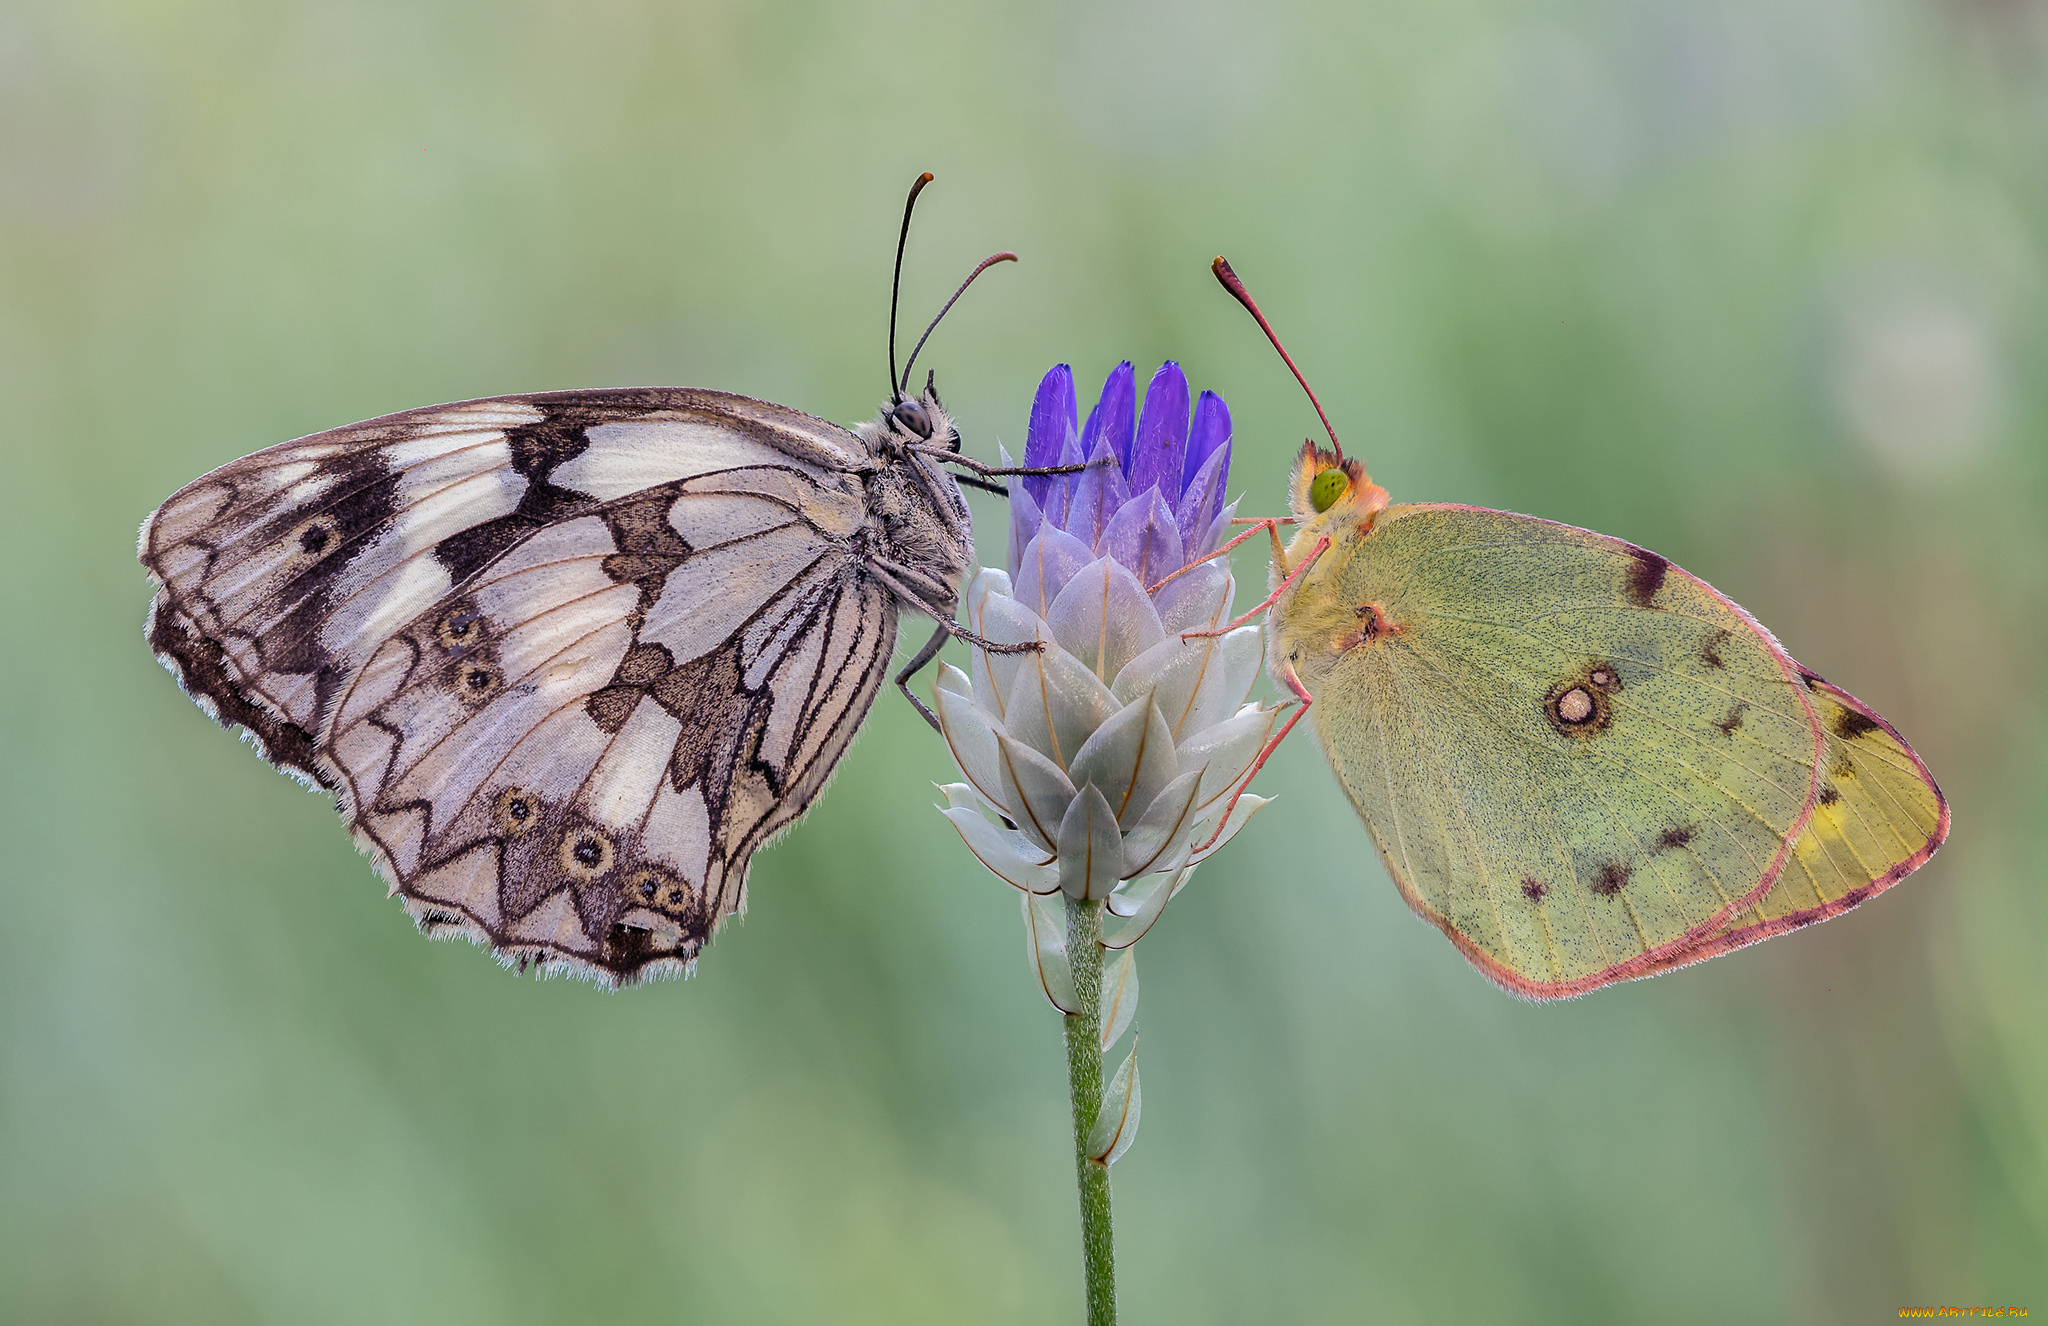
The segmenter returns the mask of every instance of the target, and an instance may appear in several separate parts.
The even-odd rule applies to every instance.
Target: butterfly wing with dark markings
[[[1950,809],[1927,766],[1889,723],[1852,695],[1808,672],[1803,679],[1822,720],[1825,778],[1809,825],[1794,845],[1790,865],[1777,876],[1770,889],[1715,932],[1671,957],[1663,967],[1684,966],[1837,916],[1888,889],[1924,864],[1947,838]]]
[[[1925,765],[1880,717],[1799,665],[1766,630],[1722,594],[1654,553],[1606,536],[1512,513],[1438,504],[1387,507],[1369,524],[1309,526],[1301,539],[1331,537],[1331,547],[1277,604],[1271,670],[1292,671],[1316,698],[1310,713],[1329,759],[1406,900],[1497,984],[1532,998],[1566,997],[1711,956],[1845,911],[1924,863],[1947,834],[1947,807]]]
[[[748,858],[812,803],[870,709],[895,643],[898,603],[875,566],[953,591],[971,548],[964,501],[934,464],[886,446],[890,418],[853,432],[780,406],[716,392],[654,389],[507,397],[408,412],[273,447],[219,469],[175,495],[144,524],[140,557],[162,587],[151,607],[149,642],[203,708],[247,732],[278,767],[336,792],[342,815],[425,930],[486,941],[508,960],[543,962],[609,982],[687,968],[722,917],[742,908]]]

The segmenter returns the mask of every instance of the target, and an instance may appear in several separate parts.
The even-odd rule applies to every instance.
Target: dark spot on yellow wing
[[[1838,750],[1829,767],[1829,773],[1836,778],[1855,778],[1857,774],[1852,755],[1845,747]]]
[[[1591,887],[1595,893],[1603,897],[1614,897],[1629,883],[1633,868],[1624,862],[1612,861],[1602,865],[1596,873]]]
[[[1547,886],[1532,876],[1525,876],[1521,882],[1521,890],[1524,896],[1533,902],[1540,903],[1548,892]]]
[[[1834,713],[1832,726],[1836,735],[1846,740],[1853,740],[1881,730],[1881,724],[1858,710],[1843,706]]]
[[[1339,652],[1371,644],[1387,635],[1399,633],[1400,628],[1387,621],[1383,608],[1376,601],[1358,604],[1354,611],[1357,622],[1356,628],[1338,639],[1335,646]]]
[[[1665,579],[1669,564],[1667,560],[1655,553],[1639,547],[1624,544],[1624,549],[1630,560],[1627,576],[1626,589],[1631,602],[1639,608],[1650,608]]]
[[[1584,739],[1605,730],[1612,721],[1613,714],[1610,696],[1624,687],[1619,674],[1612,664],[1597,660],[1589,663],[1580,672],[1565,678],[1552,687],[1544,702],[1545,713],[1552,727],[1562,734],[1575,739]]]
[[[1698,656],[1711,668],[1724,669],[1726,664],[1720,652],[1722,646],[1732,638],[1732,633],[1725,628],[1719,628],[1702,645]]]
[[[1685,846],[1693,840],[1695,832],[1691,827],[1679,826],[1665,828],[1658,837],[1657,846],[1659,850],[1669,850]]]
[[[1818,798],[1818,804],[1825,806],[1833,805],[1841,800],[1841,793],[1832,781],[1825,781]]]
[[[1747,707],[1746,702],[1738,701],[1724,718],[1716,724],[1725,736],[1732,737],[1743,726],[1743,715]]]

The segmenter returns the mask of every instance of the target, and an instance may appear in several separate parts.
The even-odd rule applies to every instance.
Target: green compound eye
[[[1317,512],[1327,512],[1349,489],[1349,480],[1340,468],[1322,470],[1312,481],[1310,491],[1311,504]]]

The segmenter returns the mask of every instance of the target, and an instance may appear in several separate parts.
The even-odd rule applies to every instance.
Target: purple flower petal
[[[1057,463],[1061,465],[1079,464],[1086,459],[1080,431],[1070,426],[1067,430]],[[1072,482],[1060,476],[1054,476],[1052,482]]]
[[[1041,378],[1034,400],[1023,463],[1031,467],[1089,464],[1090,468],[1073,475],[1023,477],[1011,482],[1010,567],[1021,580],[1026,560],[1056,553],[1038,572],[1031,597],[1041,611],[1060,593],[1080,548],[1118,562],[1144,585],[1157,584],[1186,563],[1212,551],[1228,531],[1229,507],[1225,505],[1231,448],[1231,418],[1223,399],[1212,392],[1201,392],[1189,419],[1189,383],[1176,361],[1163,362],[1148,385],[1140,416],[1133,365],[1126,360],[1110,372],[1084,426],[1076,428],[1073,371],[1057,364]],[[1046,540],[1056,530],[1063,538]]]
[[[1073,500],[1077,489],[1076,476],[1052,476],[1050,485],[1041,500],[1042,518],[1045,525],[1064,528],[1070,518]]]
[[[1092,409],[1080,440],[1081,452],[1090,459],[1095,455],[1098,442],[1106,440],[1124,475],[1128,475],[1136,412],[1135,374],[1131,363],[1125,360],[1109,375],[1097,405]]]
[[[1010,519],[1008,558],[1006,565],[1014,577],[1024,551],[1045,525],[1042,511],[1026,486],[1027,480],[1020,476],[1011,476],[1007,482]],[[999,448],[1003,464],[1007,467],[1010,461],[1007,453]]]
[[[1200,550],[1204,552],[1219,547],[1230,537],[1231,522],[1238,507],[1238,502],[1231,502],[1223,507],[1200,542]]]
[[[1231,435],[1231,421],[1227,406],[1221,397],[1210,391],[1203,391],[1195,407],[1192,435],[1187,450],[1180,484],[1182,492],[1190,487],[1209,457],[1220,448],[1226,449]],[[1219,488],[1227,486],[1227,473],[1218,483]]]
[[[1076,429],[1077,410],[1072,371],[1068,365],[1057,365],[1045,375],[1038,387],[1031,412],[1023,464],[1028,467],[1046,467],[1062,463],[1061,458],[1072,445]],[[1042,508],[1047,489],[1054,481],[1053,476],[1030,476],[1025,478],[1025,489]]]
[[[1092,465],[1070,481],[1071,504],[1059,526],[1094,548],[1098,547],[1101,534],[1110,519],[1129,499],[1129,493],[1122,470],[1114,463]],[[1097,437],[1088,458],[1092,463],[1113,455],[1109,439]]]
[[[1105,528],[1100,545],[1102,553],[1129,569],[1147,589],[1184,565],[1181,534],[1171,509],[1156,488],[1141,491],[1127,501]]]
[[[1223,507],[1231,444],[1227,440],[1210,455],[1180,498],[1176,513],[1189,558],[1201,556],[1218,545],[1206,541],[1211,527]]]
[[[1189,423],[1188,383],[1179,365],[1169,360],[1160,367],[1148,386],[1127,471],[1132,492],[1137,495],[1156,488],[1164,493],[1169,504],[1179,496]]]

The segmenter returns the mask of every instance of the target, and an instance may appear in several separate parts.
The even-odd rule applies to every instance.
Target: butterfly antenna
[[[901,271],[908,231],[915,203],[920,193],[934,178],[930,172],[924,172],[913,182],[906,201],[895,259],[890,308],[888,338],[889,376],[892,394],[892,403],[901,399],[895,356],[896,328]]]
[[[1219,255],[1212,264],[1212,270],[1221,284],[1256,320],[1310,399],[1330,438],[1339,462],[1343,460],[1341,445],[1320,403],[1315,394],[1248,292],[1225,258]]]
[[[895,388],[899,397],[905,388],[916,359],[938,324],[976,278],[990,267],[1002,262],[1014,262],[1019,260],[1015,253],[1004,251],[992,255],[981,262],[960,285],[934,318],[916,344],[910,357],[904,368],[902,377]]]

